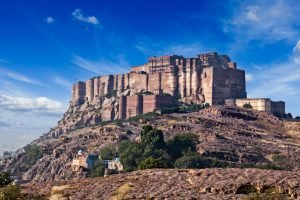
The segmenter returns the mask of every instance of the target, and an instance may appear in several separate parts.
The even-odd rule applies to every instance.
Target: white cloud
[[[73,57],[72,63],[81,68],[86,70],[100,75],[104,75],[120,73],[126,73],[128,70],[129,65],[127,61],[121,56],[117,56],[117,60],[118,59],[116,62],[107,60],[90,61],[77,55]]]
[[[259,19],[257,15],[257,13],[259,9],[259,7],[257,6],[252,6],[248,7],[246,12],[245,15],[246,13],[246,18],[251,21],[259,21]]]
[[[224,26],[224,32],[234,37],[238,41],[262,40],[265,43],[282,40],[286,40],[292,43],[299,35],[299,30],[297,27],[298,22],[300,19],[300,10],[299,1],[293,0],[272,0],[260,1],[257,0],[253,1],[241,1],[238,7],[234,10],[234,14],[232,18],[225,21]]]
[[[247,82],[249,82],[253,80],[253,75],[251,74],[246,73],[246,76],[245,77]]]
[[[98,25],[99,23],[98,19],[94,16],[84,16],[81,10],[79,9],[75,9],[72,14],[72,15],[74,18],[74,19],[84,22],[89,23],[94,25]]]
[[[296,44],[294,48],[293,49],[294,52],[299,51],[300,51],[300,39],[299,39]]]
[[[49,24],[55,23],[53,22],[55,21],[53,17],[49,16],[46,18],[46,23]]]
[[[0,95],[0,108],[13,111],[24,111],[35,112],[39,114],[62,114],[66,109],[66,107],[60,102],[44,97],[33,98],[17,97],[13,97],[5,95]]]

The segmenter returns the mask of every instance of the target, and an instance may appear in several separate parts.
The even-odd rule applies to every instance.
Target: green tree
[[[127,171],[133,171],[137,169],[139,163],[142,158],[143,154],[143,149],[141,145],[142,144],[131,142],[132,141],[128,141],[121,143],[119,147],[120,159],[121,161],[124,166],[124,170]]]
[[[222,167],[226,167],[226,165],[214,159],[209,158],[205,158],[198,154],[190,154],[181,157],[175,161],[174,166],[176,168],[196,168],[200,169],[203,168]]]
[[[104,176],[105,169],[104,165],[103,160],[96,160],[95,163],[94,163],[92,168],[88,174],[87,177],[91,178],[96,177]]]
[[[12,179],[9,173],[5,172],[1,172],[0,175],[0,187],[3,187],[12,183],[13,180]]]
[[[160,130],[154,129],[150,126],[144,126],[141,133],[141,140],[143,145],[148,148],[157,149],[164,149],[166,146],[166,144],[164,140],[163,132]]]
[[[43,151],[38,145],[34,144],[32,145],[28,145],[24,147],[25,152],[24,157],[24,161],[28,168],[34,165],[43,155]]]
[[[102,160],[112,160],[114,158],[118,155],[117,151],[116,146],[110,145],[106,147],[104,147],[104,148],[100,150],[100,156]]]
[[[196,150],[196,146],[198,143],[198,137],[194,134],[179,134],[181,135],[177,135],[172,139],[167,142],[167,150],[173,160],[175,160],[188,152],[195,152]]]
[[[149,157],[145,159],[140,162],[138,167],[139,169],[143,169],[160,168],[165,168],[167,167],[167,163],[161,158],[157,158]]]

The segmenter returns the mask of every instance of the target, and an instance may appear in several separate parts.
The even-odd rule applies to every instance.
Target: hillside
[[[198,170],[155,169],[149,170],[138,171],[126,174],[113,175],[108,177],[59,182],[41,183],[33,183],[25,186],[25,190],[34,194],[41,194],[52,199],[112,199],[110,200],[119,199],[212,199],[250,199],[300,199],[300,188],[299,171],[290,172],[252,169],[208,169]],[[254,194],[260,192],[260,194]]]
[[[162,130],[166,140],[178,134],[187,133],[195,133],[198,137],[199,143],[197,147],[197,151],[206,157],[215,158],[220,161],[228,163],[234,166],[242,166],[258,167],[275,164],[285,169],[299,169],[300,157],[300,122],[288,122],[282,121],[272,115],[257,111],[243,109],[235,107],[217,106],[212,106],[199,112],[166,114],[167,115],[151,115],[146,119],[138,120],[138,117],[133,118],[131,122],[125,121],[115,121],[99,125],[91,125],[73,130],[69,130],[65,133],[58,135],[52,135],[52,131],[47,135],[35,140],[32,144],[37,144],[44,149],[43,156],[32,166],[28,170],[24,165],[24,157],[22,153],[17,157],[12,159],[6,160],[0,164],[0,169],[10,171],[26,180],[41,181],[49,181],[68,180],[80,177],[85,177],[85,172],[73,172],[71,169],[71,162],[74,155],[81,149],[88,152],[96,152],[107,144],[114,143],[118,143],[125,140],[139,140],[140,132],[143,125],[148,124]],[[76,116],[80,117],[80,113]]]

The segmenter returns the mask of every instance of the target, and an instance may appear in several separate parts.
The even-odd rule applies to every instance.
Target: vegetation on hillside
[[[26,168],[29,168],[35,164],[43,155],[43,151],[38,145],[34,144],[32,145],[30,144],[24,147],[24,155],[23,160],[24,158],[24,163],[26,166]]]
[[[45,198],[39,195],[30,195],[23,192],[22,193],[22,189],[20,186],[12,184],[13,182],[13,180],[9,173],[5,172],[0,172],[0,199],[3,200],[16,200],[20,199],[21,200],[44,200]]]
[[[251,104],[249,103],[245,103],[243,106],[243,108],[250,109],[252,109],[253,108]]]

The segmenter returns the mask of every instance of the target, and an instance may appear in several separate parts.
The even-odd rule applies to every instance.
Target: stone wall
[[[285,102],[281,101],[275,102],[268,98],[249,98],[247,99],[228,99],[226,100],[226,104],[231,106],[234,105],[241,107],[242,107],[246,104],[250,104],[254,110],[263,111],[268,113],[277,114],[281,114],[281,115],[285,114]]]
[[[120,98],[119,111],[120,109],[119,119],[124,119],[138,115],[145,114],[164,107],[172,107],[176,105],[176,101],[172,96],[152,95],[135,95],[133,96],[121,96]]]
[[[211,105],[219,104],[223,104],[225,103],[225,99],[232,98],[246,98],[245,72],[242,70],[235,70],[227,68],[227,69],[220,68],[210,67],[211,68],[210,72],[212,73],[213,81],[212,86],[212,90]]]

